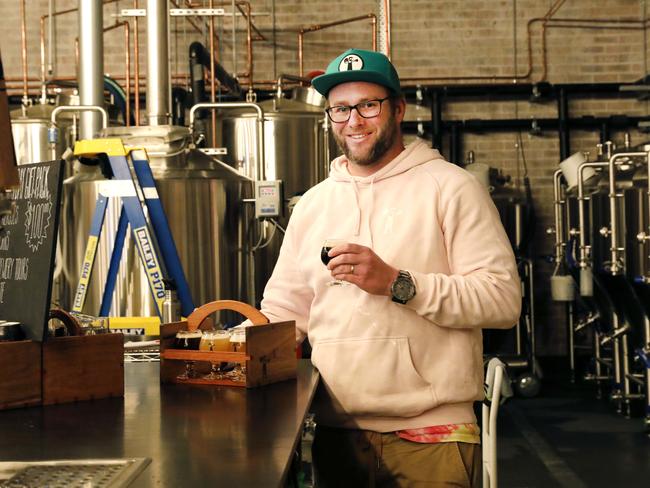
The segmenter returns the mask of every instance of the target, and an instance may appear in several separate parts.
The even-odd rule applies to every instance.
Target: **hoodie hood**
[[[411,143],[394,159],[382,168],[369,176],[362,177],[350,175],[349,167],[350,161],[343,155],[333,160],[330,167],[330,179],[339,184],[350,184],[350,190],[354,192],[356,207],[356,225],[355,236],[359,236],[361,232],[362,218],[362,206],[360,202],[360,193],[359,186],[369,185],[371,194],[370,204],[368,208],[368,221],[372,218],[374,207],[374,184],[401,174],[432,160],[443,159],[437,150],[429,148],[424,141],[418,139]],[[370,243],[372,248],[373,239],[372,232],[370,232]]]

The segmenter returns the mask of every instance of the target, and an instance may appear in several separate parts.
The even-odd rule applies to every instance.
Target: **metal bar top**
[[[293,453],[299,441],[303,423],[318,382],[318,374],[308,361],[300,360],[297,379],[253,389],[180,385],[160,385],[158,363],[125,363],[125,397],[4,411],[0,412],[0,461],[39,461],[51,459],[70,459],[148,457],[153,461],[131,486],[138,487],[170,486],[277,487],[285,483]]]

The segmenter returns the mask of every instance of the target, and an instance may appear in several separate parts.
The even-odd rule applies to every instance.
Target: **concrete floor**
[[[625,487],[650,486],[650,437],[646,434],[642,416],[625,418],[615,412],[615,408],[605,399],[597,399],[595,386],[587,384],[572,384],[560,377],[546,377],[540,395],[531,399],[514,397],[503,405],[499,411],[498,436],[498,468],[500,488],[597,487]],[[641,411],[640,403],[635,410]]]

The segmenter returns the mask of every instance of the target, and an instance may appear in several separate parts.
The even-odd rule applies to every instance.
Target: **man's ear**
[[[395,118],[397,119],[398,123],[402,122],[405,116],[406,104],[405,97],[401,96],[395,99],[394,104]]]

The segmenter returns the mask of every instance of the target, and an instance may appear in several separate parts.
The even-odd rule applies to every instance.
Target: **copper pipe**
[[[234,73],[237,76],[249,79],[249,92],[252,92],[254,83],[253,78],[253,53],[252,44],[253,40],[265,40],[265,39],[254,26],[252,22],[251,6],[248,1],[237,1],[235,4],[247,21],[247,59],[248,57],[247,66],[247,71],[243,73]],[[252,32],[254,28],[259,34],[258,38],[253,39]],[[222,3],[221,6],[228,5]],[[233,13],[233,23],[234,21],[234,11]],[[245,10],[241,8],[245,6]]]
[[[139,24],[138,17],[134,17],[134,89],[135,93],[134,98],[134,110],[135,126],[139,126],[140,120],[140,82],[139,59]],[[134,8],[138,9],[138,0],[134,0]]]
[[[428,81],[459,80],[517,80],[529,78],[533,70],[532,35],[532,24],[547,21],[547,28],[581,28],[604,29],[631,29],[638,30],[647,28],[650,19],[641,21],[618,19],[584,19],[562,18],[549,19],[548,14],[543,17],[530,19],[527,24],[528,40],[528,67],[527,72],[521,75],[508,76],[486,75],[482,76],[428,77],[402,78],[402,82],[417,81],[417,82]],[[544,80],[547,72],[548,59],[546,46],[544,45],[542,51],[544,74]],[[256,85],[263,85],[274,86],[277,80],[258,80]],[[173,79],[187,80],[188,76],[184,74],[177,74],[172,76]],[[19,78],[6,77],[8,88],[13,80],[18,82]],[[57,77],[62,80],[74,80],[76,77]],[[567,23],[584,24],[590,25],[559,25]],[[136,93],[138,93],[138,79],[136,75]],[[136,95],[136,117],[137,117],[138,99]],[[28,78],[29,83],[38,80],[34,78]],[[624,24],[638,24],[638,27],[628,26]],[[123,79],[121,76],[115,79]],[[608,24],[619,24],[617,25],[606,25]],[[12,85],[9,89],[13,89]]]
[[[254,41],[268,40],[266,38],[252,22],[251,9],[250,3],[247,1],[242,1],[235,3],[238,9],[247,20],[250,19],[251,28],[255,33],[258,36],[251,39]],[[248,14],[242,9],[242,5],[246,5]],[[234,18],[234,12],[233,15]]]
[[[125,112],[126,118],[125,125],[128,127],[131,123],[131,110],[130,106],[131,90],[130,79],[131,81],[130,68],[130,25],[128,22],[124,22],[125,30],[125,74],[126,78],[125,82],[126,98],[126,108]]]
[[[579,28],[601,30],[645,30],[648,19],[643,21],[615,19],[614,20],[600,19],[581,19],[560,18],[556,19],[551,19],[550,23],[544,22],[542,26],[542,48],[543,70],[539,82],[546,81],[548,72],[548,65],[547,32],[547,28]],[[622,25],[624,24],[638,24],[636,25]],[[618,24],[616,25],[606,25],[608,24]]]
[[[125,126],[130,126],[130,94],[131,96],[130,84],[130,25],[128,21],[124,21],[120,22],[117,22],[111,26],[102,29],[104,33],[119,27],[124,27],[125,55],[125,96],[126,100],[125,121]]]
[[[45,14],[40,17],[40,44],[41,66],[41,81],[45,83],[46,74],[46,70],[45,66],[46,62],[45,57],[45,21],[49,18],[49,14]],[[54,17],[79,10],[77,8],[69,9],[52,13],[52,17]]]
[[[211,97],[210,99],[211,103],[216,103],[215,71],[215,55],[216,55],[214,39],[214,16],[210,16],[209,23],[210,49],[210,85]],[[212,147],[216,147],[216,112],[211,109],[211,119],[212,125],[211,129],[212,137]],[[213,0],[209,0],[209,8],[213,8]]]
[[[28,76],[27,67],[27,52],[26,29],[26,21],[25,0],[22,0],[20,9],[21,21],[21,54],[23,77],[23,104],[26,104],[28,99],[28,91],[27,80]]]
[[[304,28],[300,28],[298,35],[298,47],[299,69],[299,76],[304,78],[303,59],[303,38],[305,33],[323,30],[332,27],[367,19],[371,19],[372,31],[372,48],[375,52],[377,48],[377,19],[375,14],[371,13],[360,16],[341,20],[324,24],[317,24]]]
[[[390,25],[391,21],[390,0],[384,0],[385,25],[386,53],[387,57],[391,60],[391,47],[390,43],[391,37],[391,32]]]
[[[487,80],[491,81],[508,80],[515,82],[530,78],[533,72],[532,30],[532,26],[535,22],[544,21],[548,21],[556,13],[566,0],[556,0],[543,17],[531,19],[527,22],[527,41],[528,63],[528,68],[525,74],[519,75],[516,73],[512,75],[481,75],[430,77],[416,77],[402,78],[401,81],[405,83],[410,81],[415,82],[438,81],[454,81]]]
[[[249,2],[238,2],[246,6],[247,18],[247,43],[248,65],[248,74],[247,72],[249,83],[249,93],[253,93],[253,61],[252,38],[252,22],[251,7]]]
[[[41,73],[41,81],[43,88],[43,98],[45,95],[46,76],[45,45],[45,22],[50,16],[48,13],[40,17],[40,51]],[[78,8],[71,8],[64,10],[51,13],[54,19],[54,17],[78,11]],[[105,0],[101,3],[104,5],[116,2],[120,0]],[[78,63],[79,54],[77,45],[76,50],[76,63]]]
[[[527,72],[522,75],[506,76],[488,75],[484,76],[440,77],[420,77],[402,78],[402,82],[416,81],[415,82],[451,80],[511,80],[515,81],[529,78],[533,73],[532,30],[533,24],[543,22],[542,31],[542,62],[543,74],[539,81],[546,81],[548,66],[548,51],[546,41],[546,29],[551,28],[578,28],[601,29],[641,30],[646,29],[650,19],[639,21],[634,20],[586,19],[558,18],[549,19],[547,16],[530,19],[527,24],[527,32],[528,68]],[[637,27],[620,25],[621,24],[633,24],[635,23],[641,24]],[[600,24],[620,24],[618,25],[598,25]],[[565,23],[572,23],[574,24],[562,25]],[[589,24],[587,25],[573,25],[575,24]]]

